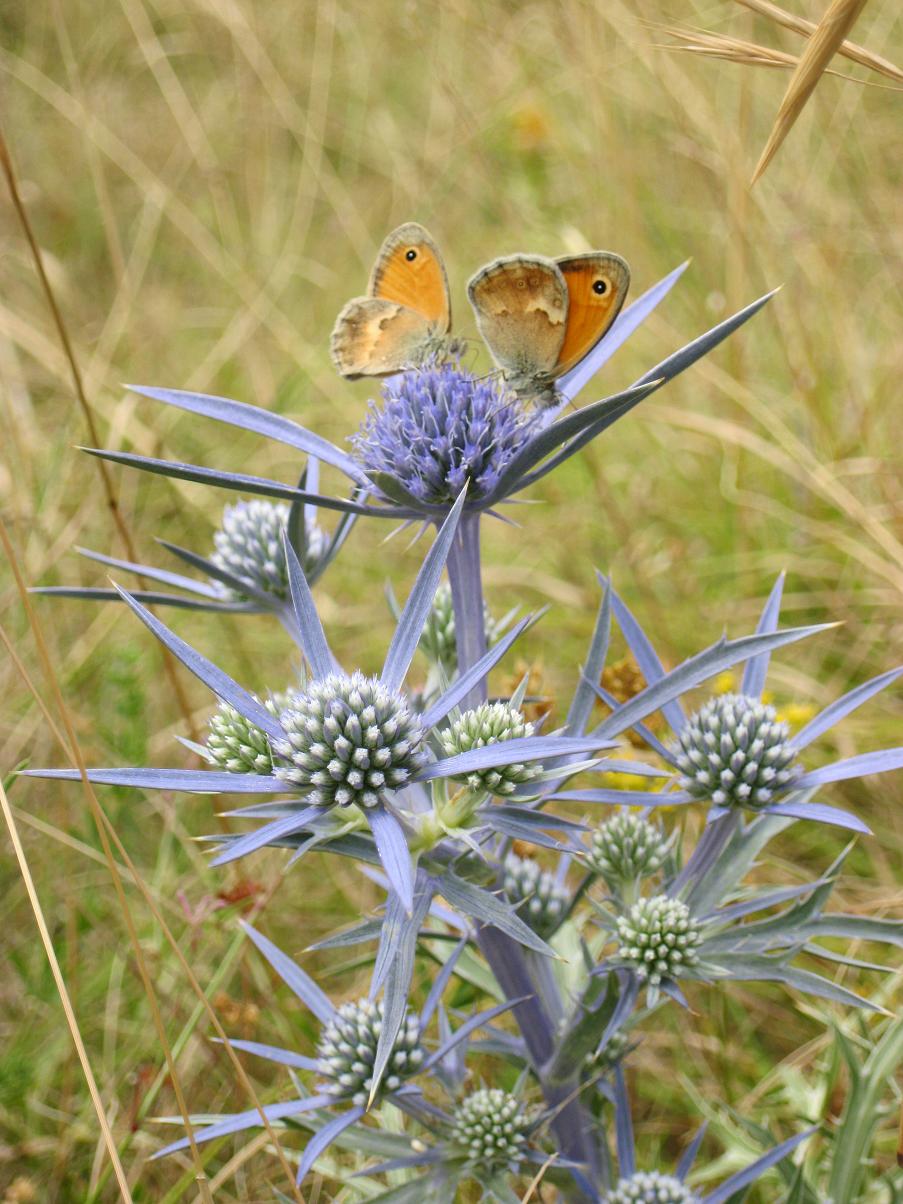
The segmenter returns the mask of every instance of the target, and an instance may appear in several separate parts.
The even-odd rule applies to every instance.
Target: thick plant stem
[[[691,885],[691,891],[687,901],[692,897],[692,886],[699,882],[711,869],[732,838],[740,823],[739,813],[734,811],[721,817],[707,826],[688,861],[669,889],[669,893],[676,896],[687,886]]]
[[[463,672],[483,656],[487,650],[480,556],[480,513],[468,513],[464,511],[447,562],[447,569],[452,595],[459,671]],[[487,689],[485,680],[473,688],[461,704],[462,709],[473,707],[486,700]]]
[[[558,1140],[561,1157],[587,1166],[591,1182],[599,1182],[599,1152],[591,1130],[591,1119],[580,1099],[580,1086],[577,1080],[557,1085],[544,1081],[542,1071],[553,1055],[555,1043],[555,1025],[543,1002],[543,996],[524,950],[518,943],[496,928],[481,927],[477,935],[480,947],[497,981],[508,999],[527,997],[513,1011],[548,1105],[553,1112],[552,1128]],[[479,539],[479,514],[466,514],[462,516],[447,564],[454,612],[459,673],[463,673],[486,652],[486,642]],[[486,681],[473,689],[461,704],[462,708],[476,706],[487,698]],[[574,1201],[593,1198],[574,1175]]]

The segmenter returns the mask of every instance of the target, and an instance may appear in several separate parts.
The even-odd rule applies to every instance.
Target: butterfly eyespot
[[[417,257],[417,250],[412,248],[408,249],[405,255],[406,260],[410,262],[414,261]]]
[[[605,295],[609,290],[609,282],[604,277],[595,281],[592,286],[592,289],[595,294],[601,296]]]

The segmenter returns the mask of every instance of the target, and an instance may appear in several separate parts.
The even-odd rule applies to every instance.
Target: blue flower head
[[[379,484],[385,476],[392,479],[421,504],[448,507],[469,481],[471,502],[491,495],[506,468],[531,437],[537,421],[497,379],[476,377],[452,363],[407,371],[390,379],[384,386],[382,404],[371,403],[370,411],[359,433],[352,438],[356,457],[367,474]]]

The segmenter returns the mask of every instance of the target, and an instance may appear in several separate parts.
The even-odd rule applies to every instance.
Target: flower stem
[[[463,673],[487,652],[480,558],[480,514],[466,512],[462,515],[447,562],[447,568],[452,596],[459,672]],[[462,703],[462,709],[475,707],[487,699],[487,689],[485,680],[472,689]]]
[[[688,861],[667,892],[676,898],[689,885],[691,896],[693,888],[711,869],[726,847],[740,824],[740,818],[737,811],[732,811],[707,825]]]
[[[579,1079],[554,1084],[544,1080],[543,1069],[554,1055],[555,1027],[543,1001],[543,995],[523,949],[517,942],[496,928],[480,926],[477,938],[481,949],[498,983],[508,999],[527,997],[512,1010],[552,1115],[551,1126],[556,1135],[562,1157],[585,1166],[592,1181],[599,1181],[600,1153],[592,1133],[592,1119],[581,1101]],[[459,674],[463,673],[486,652],[486,642],[480,554],[479,514],[465,514],[461,518],[447,563],[454,613]],[[476,706],[487,699],[487,687],[485,681],[473,688],[461,704],[462,708]],[[575,1200],[591,1199],[574,1175]],[[543,984],[547,991],[551,985],[547,977]]]

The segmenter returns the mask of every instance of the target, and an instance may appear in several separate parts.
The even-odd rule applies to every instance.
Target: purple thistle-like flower
[[[445,506],[453,502],[468,481],[470,503],[490,494],[516,453],[531,439],[537,420],[498,380],[476,377],[451,363],[402,373],[384,384],[382,405],[373,404],[361,430],[352,439],[356,457],[368,474],[385,474],[398,481],[406,492],[426,505]]]

